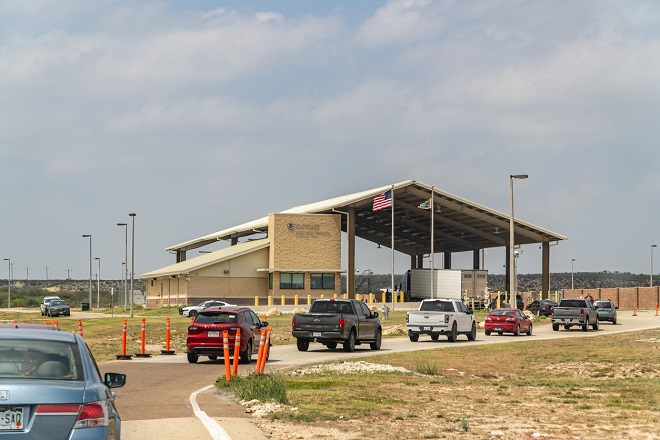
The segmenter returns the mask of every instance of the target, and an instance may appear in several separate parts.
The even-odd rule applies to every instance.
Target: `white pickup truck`
[[[472,341],[476,339],[476,324],[474,316],[461,300],[453,299],[426,299],[421,302],[417,311],[408,312],[406,316],[406,320],[408,335],[411,342],[418,342],[420,334],[430,335],[432,340],[438,340],[440,335],[446,335],[450,342],[456,341],[458,334],[463,334],[467,335],[468,340]]]

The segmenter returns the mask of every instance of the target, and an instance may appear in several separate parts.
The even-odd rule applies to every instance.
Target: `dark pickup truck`
[[[343,350],[347,352],[353,352],[356,345],[368,342],[373,350],[381,349],[382,329],[377,312],[372,312],[363,301],[351,299],[318,299],[313,302],[308,313],[295,313],[292,319],[292,334],[297,340],[297,347],[299,351],[307,351],[311,342],[318,342],[324,345],[329,349],[335,349],[339,343],[343,344]]]

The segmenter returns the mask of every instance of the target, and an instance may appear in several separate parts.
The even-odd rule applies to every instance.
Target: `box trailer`
[[[405,291],[408,298],[412,301],[430,298],[433,289],[433,298],[443,298],[468,300],[472,298],[483,300],[487,290],[487,270],[434,269],[432,274],[430,268],[423,268],[409,270],[406,275],[406,287]],[[431,290],[431,284],[432,280],[435,281]]]

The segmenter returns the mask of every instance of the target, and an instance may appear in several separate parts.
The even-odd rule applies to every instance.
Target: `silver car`
[[[34,324],[0,324],[0,439],[62,439],[75,440],[98,439],[120,439],[121,421],[114,404],[114,393],[109,389],[124,386],[125,374],[108,373],[102,378],[92,354],[82,338],[78,334],[58,331],[57,327]]]

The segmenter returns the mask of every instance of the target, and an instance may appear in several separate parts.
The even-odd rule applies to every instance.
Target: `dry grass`
[[[288,398],[300,410],[279,413],[275,417],[281,421],[269,422],[265,428],[274,439],[295,438],[318,438],[324,430],[333,427],[332,437],[350,439],[376,436],[384,439],[475,438],[531,439],[535,436],[550,439],[633,439],[660,438],[660,329],[642,332],[576,339],[457,348],[379,356],[368,361],[401,366],[415,372],[435,372],[432,376],[392,373],[348,375],[328,372],[287,378]]]

